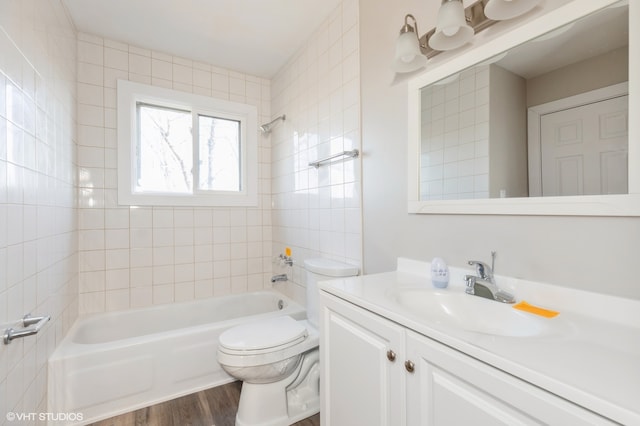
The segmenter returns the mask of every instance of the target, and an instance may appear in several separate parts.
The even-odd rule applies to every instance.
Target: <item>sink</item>
[[[479,333],[514,337],[537,336],[549,334],[553,329],[554,319],[545,318],[515,309],[510,305],[471,295],[466,294],[461,290],[457,292],[453,290],[440,291],[428,289],[395,289],[390,295],[392,300],[406,310],[433,323]]]

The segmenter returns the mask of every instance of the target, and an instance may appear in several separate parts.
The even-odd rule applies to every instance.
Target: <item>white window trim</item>
[[[257,191],[258,183],[257,110],[255,106],[167,89],[123,80],[117,80],[118,171],[118,205],[169,206],[257,206],[258,196]],[[228,193],[224,191],[195,191],[191,194],[174,194],[140,193],[134,192],[134,183],[132,176],[135,158],[134,152],[137,141],[137,121],[136,106],[139,102],[179,109],[185,109],[207,115],[213,112],[221,117],[241,121],[241,175],[242,188],[240,192]]]

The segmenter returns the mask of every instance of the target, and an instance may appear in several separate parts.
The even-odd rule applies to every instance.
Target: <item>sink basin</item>
[[[461,290],[457,292],[452,290],[436,291],[429,289],[401,289],[392,291],[391,297],[393,301],[408,311],[433,323],[479,333],[517,337],[546,335],[551,332],[554,319],[545,318],[517,310],[510,304],[506,304],[466,294]]]

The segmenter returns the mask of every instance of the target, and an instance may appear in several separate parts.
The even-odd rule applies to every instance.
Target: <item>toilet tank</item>
[[[328,259],[320,258],[312,258],[304,260],[304,264],[306,271],[306,307],[308,320],[313,326],[317,328],[319,319],[318,306],[318,282],[328,280],[344,277],[358,276],[359,268],[356,266]]]

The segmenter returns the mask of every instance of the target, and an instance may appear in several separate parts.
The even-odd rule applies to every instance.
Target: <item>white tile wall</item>
[[[80,313],[86,313],[115,310],[188,300],[261,289],[267,284],[271,271],[271,218],[270,171],[271,151],[268,138],[259,137],[259,206],[255,208],[214,208],[124,207],[117,204],[116,135],[116,79],[123,79],[255,105],[262,123],[270,120],[270,81],[256,77],[86,34],[80,33],[78,37],[78,129],[79,221]]]
[[[487,198],[489,194],[489,152],[488,148],[489,128],[489,65],[470,68],[453,81],[433,85],[422,91],[421,103],[422,125],[422,140],[420,178],[420,196],[422,200],[428,200],[470,198]]]
[[[15,340],[9,345],[0,344],[0,425],[11,424],[5,417],[6,412],[31,413],[46,412],[47,359],[76,317],[78,310],[78,270],[76,218],[75,159],[76,36],[74,28],[59,0],[0,1],[0,329],[3,330],[28,313],[51,316],[51,320],[37,335]]]
[[[273,117],[286,113],[286,122],[277,124],[270,136],[272,145],[273,249],[274,256],[284,252],[285,247],[293,248],[292,256],[296,262],[294,268],[274,266],[274,273],[287,273],[291,281],[276,286],[299,300],[304,301],[304,281],[303,260],[312,257],[325,257],[361,265],[361,171],[359,158],[335,162],[317,169],[309,167],[308,163],[345,150],[360,148],[358,0],[344,0],[289,62],[274,78],[272,83]]]
[[[292,247],[299,266],[305,257],[322,256],[361,264],[360,160],[346,160],[317,170],[308,168],[307,162],[344,150],[360,147],[358,0],[345,0],[274,80],[277,95],[272,105],[271,81],[76,31],[59,0],[25,0],[0,3],[0,262],[0,322],[3,326],[29,312],[52,315],[52,320],[39,335],[0,346],[0,412],[46,412],[46,360],[78,314],[114,310],[262,289],[279,266],[272,264],[272,248]],[[260,121],[268,123],[275,114],[286,113],[289,119],[269,136],[259,136],[260,200],[259,208],[143,208],[118,206],[116,194],[116,79],[128,80],[257,105]],[[289,273],[294,284],[289,289],[294,297],[302,294],[303,272],[299,267]]]

